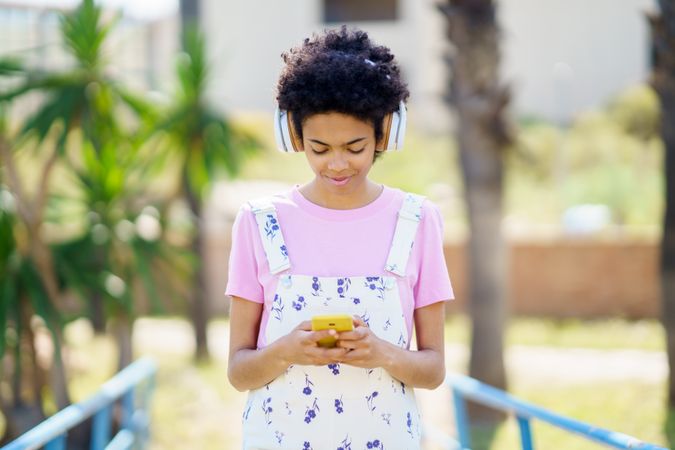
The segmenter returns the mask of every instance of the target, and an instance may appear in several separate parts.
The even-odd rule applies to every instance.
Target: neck
[[[351,190],[343,192],[337,191],[329,191],[323,188],[314,180],[298,188],[305,198],[313,203],[326,208],[342,210],[359,208],[368,205],[377,199],[382,192],[383,186],[368,180]]]

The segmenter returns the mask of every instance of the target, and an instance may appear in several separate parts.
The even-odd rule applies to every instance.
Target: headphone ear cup
[[[386,151],[402,149],[405,135],[406,123],[407,120],[406,107],[402,100],[399,105],[399,109],[385,117],[383,124],[383,134],[386,140],[384,144],[384,148]]]
[[[288,112],[280,109],[277,105],[274,115],[274,126],[277,149],[282,152],[288,152],[292,151],[291,140],[288,124]]]
[[[281,110],[278,106],[275,110],[274,120],[275,138],[278,150],[284,152],[295,152],[302,151],[302,143],[300,138],[295,132],[294,126],[292,122],[292,116],[289,111]]]

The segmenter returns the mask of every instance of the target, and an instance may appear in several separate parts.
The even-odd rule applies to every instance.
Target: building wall
[[[518,116],[527,115],[565,123],[577,112],[601,105],[621,89],[644,80],[648,72],[649,37],[644,12],[654,5],[654,0],[545,0],[499,0],[499,19],[504,31],[503,64],[504,80],[514,88],[514,110]],[[205,0],[203,23],[209,37],[212,58],[216,63],[211,98],[225,109],[237,111],[273,111],[274,85],[281,67],[280,54],[313,32],[323,29],[320,0],[301,0],[240,2],[233,0]],[[447,48],[443,19],[434,6],[435,0],[399,0],[400,20],[393,22],[356,22],[352,24],[367,30],[375,41],[389,46],[398,58],[410,84],[411,94],[410,106],[412,123],[428,131],[445,131],[452,121],[441,99],[448,79],[442,57]]]

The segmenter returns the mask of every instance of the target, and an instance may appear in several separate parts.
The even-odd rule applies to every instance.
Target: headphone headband
[[[278,150],[285,152],[296,152],[303,151],[302,141],[296,132],[292,117],[291,111],[282,110],[277,106],[275,110],[274,120],[275,136]],[[386,115],[383,120],[382,126],[383,138],[383,147],[385,151],[402,150],[407,119],[405,102],[400,101],[398,110]]]

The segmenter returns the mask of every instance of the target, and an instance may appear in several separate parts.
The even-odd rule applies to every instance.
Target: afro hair
[[[285,65],[277,84],[277,100],[280,108],[292,112],[293,124],[298,135],[302,138],[302,123],[309,116],[320,113],[337,112],[350,115],[373,124],[377,142],[382,138],[382,121],[386,115],[398,110],[400,102],[408,99],[409,91],[401,77],[400,70],[389,48],[376,45],[370,40],[366,32],[342,26],[305,39],[303,43],[282,54]]]

